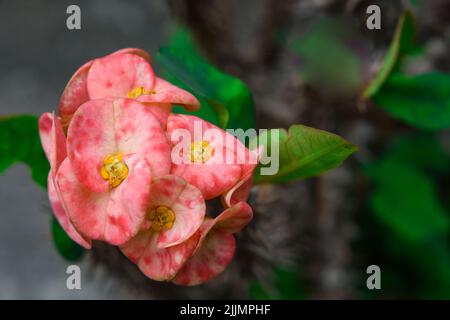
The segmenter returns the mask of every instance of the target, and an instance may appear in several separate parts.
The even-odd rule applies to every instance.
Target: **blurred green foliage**
[[[274,129],[263,132],[258,138],[258,142],[253,141],[250,146],[251,149],[255,148],[257,143],[265,149],[274,152],[273,150],[279,150],[279,169],[277,173],[273,175],[261,175],[259,169],[265,165],[262,165],[254,171],[254,183],[282,183],[301,179],[314,176],[331,169],[339,165],[348,157],[357,150],[357,147],[335,134],[301,125],[292,125],[287,132],[285,129]],[[272,156],[269,152],[268,156]]]
[[[293,51],[300,59],[300,74],[305,82],[326,93],[341,95],[350,94],[357,91],[363,80],[362,65],[356,51],[349,45],[353,42],[359,43],[359,39],[355,39],[355,34],[345,20],[327,17],[321,19],[314,24],[310,31],[301,36],[295,38],[291,41],[290,45]]]
[[[278,268],[274,270],[270,284],[265,286],[261,282],[255,281],[250,284],[250,296],[252,299],[265,300],[273,300],[277,299],[290,300],[298,300],[305,299],[305,294],[302,285],[302,280],[300,277],[298,272],[292,270]]]
[[[450,159],[438,141],[432,134],[420,132],[413,134],[399,137],[390,146],[382,157],[376,162],[367,166],[365,171],[372,182],[373,188],[369,201],[375,224],[371,223],[363,226],[368,233],[372,233],[372,248],[380,254],[365,259],[379,263],[384,276],[386,270],[387,277],[383,282],[381,293],[372,293],[369,297],[450,298],[450,253],[449,230],[450,218],[448,209],[442,201],[439,186],[439,179],[450,174]],[[363,250],[369,250],[365,246]]]
[[[12,165],[20,162],[29,166],[33,180],[42,187],[47,188],[47,178],[50,167],[41,145],[38,128],[38,117],[31,115],[17,115],[17,116],[0,117],[0,174],[2,173]]]
[[[255,112],[252,94],[246,85],[240,80],[222,72],[202,57],[189,33],[184,29],[180,28],[174,35],[168,46],[160,48],[159,53],[156,58],[156,62],[163,71],[165,77],[171,82],[192,93],[199,99],[201,106],[199,111],[192,112],[192,114],[211,122],[223,128],[239,128],[246,129],[255,127]],[[191,113],[177,106],[173,111],[181,113]]]
[[[394,232],[411,242],[421,242],[431,237],[436,234],[445,234],[449,228],[449,217],[439,200],[436,187],[427,175],[413,165],[406,161],[398,161],[390,159],[383,159],[381,162],[368,168],[367,172],[376,186],[372,194],[370,204],[376,217]]]
[[[56,219],[53,217],[51,221],[51,227],[54,244],[58,252],[62,257],[68,261],[77,261],[82,257],[85,252],[84,248],[80,246],[71,239],[62,228]]]

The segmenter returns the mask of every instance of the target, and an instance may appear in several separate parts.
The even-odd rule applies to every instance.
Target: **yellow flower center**
[[[191,162],[196,163],[204,163],[210,159],[213,156],[214,152],[214,148],[206,141],[196,141],[192,143],[191,142],[190,151],[190,158]]]
[[[108,180],[111,188],[114,188],[118,186],[127,178],[129,171],[128,167],[123,161],[123,156],[120,152],[116,154],[113,154],[106,157],[103,161],[103,165],[101,169],[101,175],[103,179]]]
[[[157,93],[153,90],[148,90],[141,86],[137,87],[136,87],[129,92],[128,91],[127,97],[133,99],[135,99],[142,95],[147,94],[147,95]]]
[[[149,220],[152,222],[151,227],[154,231],[158,231],[167,230],[172,228],[176,218],[174,212],[169,208],[165,206],[158,206],[150,212]]]

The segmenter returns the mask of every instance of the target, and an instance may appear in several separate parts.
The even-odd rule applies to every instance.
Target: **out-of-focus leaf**
[[[355,50],[350,47],[349,43],[353,42],[357,42],[356,34],[350,33],[351,29],[346,21],[334,18],[321,18],[313,27],[310,32],[292,41],[292,49],[299,56],[301,64],[300,72],[304,81],[316,88],[323,91],[328,94],[344,95],[356,92],[362,83],[363,77],[361,64]]]
[[[195,95],[201,103],[201,107],[199,111],[193,112],[193,114],[212,122],[224,128],[239,128],[246,129],[255,127],[255,113],[253,99],[251,92],[243,82],[236,78],[224,73],[211,64],[199,54],[197,50],[191,50],[194,46],[183,35],[179,35],[180,39],[172,41],[173,46],[165,47],[160,48],[159,53],[156,58],[156,62],[161,69],[168,80]],[[179,107],[174,111],[180,111]]]
[[[292,181],[317,175],[323,172],[334,168],[339,165],[349,156],[357,150],[357,147],[353,145],[341,137],[335,134],[301,125],[292,125],[287,132],[285,129],[274,129],[266,131],[258,137],[258,145],[263,147],[268,156],[273,158],[274,161],[278,161],[278,172],[273,175],[262,175],[260,169],[266,165],[264,164],[255,170],[254,179],[254,183],[280,183]],[[253,141],[250,146],[251,150],[256,147],[256,141]],[[279,150],[279,155],[278,157],[275,150]],[[273,161],[270,166],[277,165]]]
[[[69,237],[63,229],[55,218],[52,218],[51,227],[54,243],[57,250],[62,257],[69,261],[76,261],[80,259],[84,254],[85,250],[71,239]]]
[[[15,116],[0,117],[0,174],[12,165],[19,162],[25,163],[30,167],[33,180],[40,185],[45,188],[47,187],[47,177],[49,170],[49,165],[42,148],[40,141],[38,129],[38,117],[31,115],[19,115]]]
[[[413,134],[400,136],[390,146],[384,157],[394,160],[405,162],[432,173],[440,173],[440,174],[448,172],[450,168],[450,158],[434,135],[428,132],[422,132]]]
[[[439,200],[436,188],[432,182],[427,176],[414,166],[406,162],[387,158],[366,168],[366,172],[375,184],[375,188],[371,196],[370,203],[373,212],[378,219],[400,237],[412,242],[422,242],[436,235],[445,234],[449,229],[449,217]]]
[[[410,278],[416,279],[412,284],[409,280],[408,291],[414,290],[411,298],[436,299],[450,299],[450,250],[445,236],[438,234],[423,242],[411,242],[404,238],[398,236],[397,234],[385,232],[381,240],[384,245],[386,252],[390,255],[392,260],[397,262],[401,268],[397,271],[403,274],[408,273]]]
[[[383,87],[373,98],[378,105],[394,117],[416,127],[432,130],[438,130],[450,127],[450,75],[442,73],[429,73],[412,76],[399,74],[394,74],[388,79]]]
[[[302,282],[297,272],[289,270],[281,269],[275,269],[273,276],[274,276],[273,287],[271,288],[265,288],[261,283],[257,282],[253,282],[250,287],[250,297],[254,299],[265,300],[269,299],[298,300],[306,298],[303,289]]]
[[[383,60],[383,62],[378,72],[365,89],[362,94],[363,98],[369,98],[375,95],[380,89],[389,77],[393,70],[397,67],[399,62],[403,55],[413,50],[414,50],[415,27],[413,15],[410,11],[405,11],[400,18],[395,31],[394,37]]]

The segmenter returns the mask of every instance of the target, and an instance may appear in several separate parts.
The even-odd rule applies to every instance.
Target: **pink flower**
[[[143,224],[141,232],[120,248],[124,254],[139,267],[142,272],[151,279],[162,281],[172,279],[178,271],[192,254],[200,237],[199,229],[205,215],[205,203],[201,192],[181,178],[173,175],[169,175],[153,180],[147,212],[147,221]]]
[[[172,165],[172,174],[180,176],[187,180],[191,184],[199,188],[207,201],[227,192],[243,179],[247,181],[257,163],[256,158],[245,146],[232,135],[217,127],[197,117],[193,116],[178,114],[171,114],[168,119],[167,124],[167,133],[169,138],[174,146],[172,153],[172,157],[179,156],[181,161]]]
[[[72,224],[62,203],[60,193],[56,186],[55,181],[56,173],[62,163],[67,156],[66,147],[66,140],[59,120],[54,114],[48,113],[44,113],[39,120],[39,131],[43,148],[50,163],[51,167],[48,177],[48,194],[51,206],[55,216],[60,225],[72,240],[87,249],[91,249],[91,241],[80,234],[78,232]]]
[[[171,114],[172,104],[182,104],[190,111],[199,108],[199,102],[190,94],[155,76],[147,53],[139,49],[128,48],[88,62],[79,69],[68,83],[61,98],[60,107],[61,122],[54,114],[46,113],[41,116],[39,123],[41,141],[51,167],[48,179],[48,195],[55,215],[61,226],[74,241],[89,249],[93,240],[100,240],[116,246],[151,279],[186,285],[199,284],[220,274],[230,263],[235,251],[235,234],[252,220],[252,210],[246,202],[252,185],[252,175],[259,157],[247,148],[232,135],[217,127],[194,116]],[[226,209],[214,219],[206,217],[206,200],[220,197]]]
[[[133,48],[125,48],[104,57],[92,60],[86,63],[78,69],[69,81],[61,97],[59,110],[63,125],[66,128],[76,110],[84,103],[93,99],[107,99],[130,98],[135,99],[151,107],[157,118],[164,123],[171,110],[171,104],[183,105],[189,110],[193,111],[199,108],[199,102],[193,95],[155,76],[150,63],[150,57],[144,50]]]
[[[178,272],[173,280],[176,284],[192,286],[200,284],[209,280],[215,277],[225,270],[233,258],[236,246],[233,233],[239,232],[244,227],[251,221],[253,216],[251,207],[246,202],[239,202],[221,213],[220,215],[213,219],[207,218],[202,225],[200,231],[201,235],[196,247],[193,255],[184,265],[182,269]]]
[[[76,229],[89,238],[101,240],[117,245],[121,245],[137,234],[145,216],[151,187],[151,178],[170,173],[170,148],[162,127],[149,109],[140,103],[130,99],[119,99],[114,101],[102,100],[92,100],[83,104],[74,115],[68,131],[67,144],[68,157],[62,164],[58,171],[56,181],[58,185],[69,216]]]

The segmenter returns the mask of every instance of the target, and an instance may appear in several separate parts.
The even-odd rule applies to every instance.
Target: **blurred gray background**
[[[26,0],[1,0],[0,5],[0,115],[26,113],[38,115],[46,111],[57,110],[59,97],[66,83],[76,69],[89,59],[107,54],[123,47],[139,47],[155,53],[173,26],[166,3],[162,0],[140,1],[100,0],[96,1]],[[32,182],[27,168],[23,165],[16,165],[0,177],[0,299],[43,299],[139,298],[118,283],[103,274],[101,268],[83,268],[87,262],[81,261],[82,279],[82,290],[66,290],[66,268],[69,264],[60,257],[53,246],[50,229],[50,211],[46,193]],[[66,7],[75,3],[81,7],[81,30],[68,30],[66,26]],[[105,281],[92,281],[99,277],[103,277]]]

